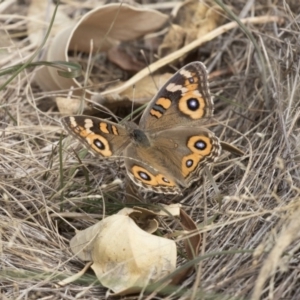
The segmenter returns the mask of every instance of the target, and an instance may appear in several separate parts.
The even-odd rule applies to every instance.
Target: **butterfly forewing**
[[[207,71],[205,66],[200,62],[193,62],[181,69],[163,86],[155,97],[149,103],[141,118],[140,125],[141,128],[147,131],[161,130],[175,126],[182,125],[188,125],[193,126],[193,123],[199,123],[202,119],[211,117],[213,113],[213,101],[210,94]]]
[[[83,143],[90,149],[94,152],[102,157],[119,157],[122,153],[124,149],[130,142],[130,138],[127,130],[122,125],[105,120],[94,117],[80,115],[78,116],[66,117],[62,119],[62,123],[65,129]]]

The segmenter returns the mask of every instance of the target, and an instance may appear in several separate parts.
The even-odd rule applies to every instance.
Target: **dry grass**
[[[222,205],[220,210],[217,192],[207,178],[205,188],[195,186],[186,191],[183,198],[177,198],[196,222],[202,223],[203,241],[202,255],[207,257],[201,261],[197,270],[181,285],[181,295],[159,296],[149,298],[158,299],[299,299],[300,291],[299,275],[300,209],[300,89],[299,70],[300,10],[298,1],[252,1],[232,0],[228,2],[237,14],[243,10],[243,16],[275,15],[285,18],[284,24],[270,24],[249,26],[265,59],[265,66],[260,60],[251,42],[239,27],[206,44],[195,53],[193,59],[203,60],[215,76],[211,84],[213,94],[217,95],[215,117],[219,124],[214,130],[221,139],[237,146],[246,152],[245,157],[237,158],[225,152],[212,171],[221,194]],[[105,289],[101,288],[91,272],[79,281],[64,287],[56,287],[58,280],[73,275],[84,266],[70,251],[68,241],[74,234],[74,229],[83,229],[96,222],[102,214],[110,214],[122,207],[125,193],[123,186],[111,184],[116,178],[124,179],[124,169],[116,162],[102,162],[91,156],[75,156],[70,146],[68,154],[63,153],[60,143],[61,133],[60,116],[51,99],[51,95],[40,91],[33,81],[34,69],[22,73],[1,91],[0,110],[1,141],[0,146],[0,233],[1,237],[0,258],[0,289],[3,299],[104,299]],[[0,57],[1,68],[23,61],[34,51],[29,45],[24,32],[27,19],[15,18],[8,14],[17,12],[23,16],[25,6],[16,4],[1,17],[1,36],[8,39],[1,47],[9,49],[9,54]],[[147,194],[147,201],[166,201],[165,196]],[[266,71],[266,81],[262,80],[262,69]],[[213,71],[225,71],[221,78]],[[1,77],[2,84],[8,77]],[[214,222],[209,222],[215,216]]]

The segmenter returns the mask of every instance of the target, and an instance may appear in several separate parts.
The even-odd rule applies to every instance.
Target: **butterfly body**
[[[212,116],[213,108],[213,102],[209,92],[206,67],[201,63],[195,62],[189,64],[180,70],[167,82],[150,102],[142,115],[139,125],[132,122],[127,122],[120,124],[103,119],[86,116],[78,116],[66,117],[62,119],[63,125],[68,131],[96,153],[104,158],[123,158],[129,177],[138,185],[148,190],[169,194],[180,193],[182,189],[187,187],[193,182],[199,179],[199,175],[205,165],[214,162],[219,155],[221,150],[220,142],[214,133],[203,127],[204,123]]]
[[[149,148],[151,145],[149,138],[145,133],[145,132],[140,129],[137,128],[132,131],[130,135],[132,143],[136,145],[137,146],[145,148]]]

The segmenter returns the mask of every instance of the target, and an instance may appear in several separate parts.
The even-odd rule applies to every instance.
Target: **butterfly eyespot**
[[[94,141],[94,145],[101,150],[104,150],[105,149],[105,145],[98,139],[95,139]]]
[[[194,147],[199,150],[204,150],[207,146],[207,145],[203,140],[199,140],[194,143]]]
[[[141,179],[148,181],[152,180],[151,179],[151,178],[147,173],[140,171],[139,170],[138,175],[139,175]]]
[[[191,82],[191,84],[194,83],[194,78],[193,77],[189,77],[188,79],[190,84]]]
[[[191,98],[187,100],[187,105],[188,109],[189,109],[193,111],[195,111],[199,109],[200,105],[198,99],[194,98]]]
[[[190,168],[191,167],[192,167],[194,162],[193,161],[192,159],[188,159],[186,162],[186,167]]]
[[[191,151],[193,153],[196,155],[205,156],[209,156],[211,153],[212,147],[213,147],[211,138],[210,137],[202,135],[194,136],[189,137],[186,145]]]

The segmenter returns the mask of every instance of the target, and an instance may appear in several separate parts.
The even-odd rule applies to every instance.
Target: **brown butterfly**
[[[127,122],[119,124],[103,119],[81,115],[62,118],[62,122],[66,130],[103,158],[118,158],[123,157],[128,174],[132,181],[145,189],[161,193],[172,194],[181,193],[182,189],[187,187],[193,182],[199,179],[199,175],[204,166],[213,162],[217,159],[221,151],[221,146],[218,138],[209,130],[203,127],[205,120],[213,115],[213,101],[209,90],[207,70],[201,62],[192,62],[184,67],[174,74],[149,103],[142,116],[139,125],[132,122]]]

